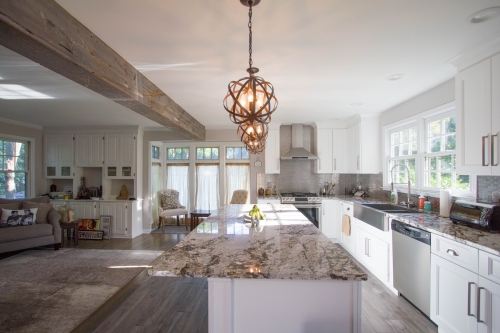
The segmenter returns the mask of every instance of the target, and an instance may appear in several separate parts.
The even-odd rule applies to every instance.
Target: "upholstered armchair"
[[[230,204],[246,204],[248,199],[249,192],[246,190],[235,190],[233,193],[232,200],[231,198]]]
[[[178,193],[178,191],[171,189],[167,189],[158,191],[157,195],[158,201],[158,206],[160,223],[162,227],[162,233],[164,232],[165,220],[167,217],[171,217],[175,216],[177,221],[177,225],[179,226],[179,216],[184,214],[185,225],[188,230],[188,221],[187,217],[188,215],[188,211],[185,206],[180,205],[178,208],[168,209],[162,209],[162,195],[170,193]]]

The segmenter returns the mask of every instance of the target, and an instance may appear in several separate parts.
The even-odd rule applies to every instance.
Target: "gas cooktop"
[[[281,202],[284,203],[319,203],[321,202],[321,198],[315,193],[314,193],[292,192],[290,193],[281,193]]]

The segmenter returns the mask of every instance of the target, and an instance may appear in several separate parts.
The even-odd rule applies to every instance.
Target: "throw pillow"
[[[178,196],[178,192],[172,192],[170,193],[162,193],[161,199],[161,203],[162,209],[173,209],[181,207]]]
[[[18,210],[14,210],[6,209],[2,208],[2,213],[1,217],[2,223],[8,226],[17,226],[19,225],[24,226],[36,224],[37,208],[31,209]]]
[[[20,209],[21,206],[19,202],[12,202],[14,203],[10,203],[0,204],[0,209],[2,208],[7,209],[16,210]]]
[[[22,208],[25,209],[32,209],[37,208],[38,210],[36,218],[37,223],[48,223],[48,213],[51,209],[52,207],[52,203],[41,203],[37,202],[23,201]]]

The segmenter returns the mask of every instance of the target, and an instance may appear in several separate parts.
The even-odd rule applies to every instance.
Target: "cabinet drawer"
[[[268,204],[277,205],[281,203],[279,199],[258,199],[257,202],[257,204]]]
[[[483,251],[479,251],[479,275],[492,281],[500,284],[500,257]]]
[[[342,213],[343,215],[347,215],[351,217],[353,216],[353,204],[346,203],[344,202],[342,206]]]
[[[471,271],[477,273],[478,271],[478,249],[473,248],[468,246],[449,239],[432,234],[431,237],[431,252],[445,259]]]

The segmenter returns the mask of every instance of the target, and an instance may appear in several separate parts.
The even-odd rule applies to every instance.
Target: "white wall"
[[[35,189],[32,189],[33,196],[37,196],[45,193],[44,189],[45,185],[43,175],[43,132],[41,128],[37,127],[25,126],[18,124],[9,123],[0,121],[0,136],[4,134],[12,136],[25,138],[29,138],[34,140],[34,147],[30,147],[34,150],[35,154],[34,163],[34,174],[35,180],[34,185]]]

